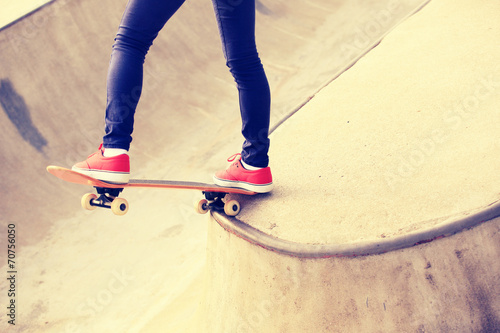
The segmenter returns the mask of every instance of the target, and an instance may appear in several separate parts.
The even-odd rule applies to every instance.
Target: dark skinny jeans
[[[143,77],[143,66],[147,52],[158,34],[165,24],[180,7],[185,0],[130,0],[124,13],[113,47],[108,73],[107,84],[106,133],[103,139],[104,147],[129,149],[132,138],[135,111],[142,91]],[[268,135],[270,116],[270,90],[266,75],[257,52],[255,40],[255,0],[212,0],[218,26],[226,63],[235,80],[239,95],[239,100],[242,123],[242,133],[245,139],[242,149],[242,157],[245,162],[255,167],[266,167],[269,161],[268,157],[269,143]]]

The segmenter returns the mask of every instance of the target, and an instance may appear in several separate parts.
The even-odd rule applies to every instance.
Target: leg
[[[133,128],[135,110],[141,94],[143,77],[143,64],[147,53],[155,38],[164,25],[182,4],[185,0],[129,0],[114,42],[108,73],[107,90],[106,125],[105,129],[106,133],[103,139],[103,143],[97,152],[91,155],[84,161],[75,164],[72,169],[83,174],[102,180],[115,183],[128,183],[130,174],[130,163],[128,154],[120,154],[116,156],[105,156],[105,148],[119,148],[129,150]]]
[[[270,91],[268,81],[256,49],[255,36],[255,0],[212,0],[219,28],[224,54],[229,68],[236,82],[239,94],[240,109],[242,121],[242,133],[245,139],[242,152],[242,160],[250,165],[257,167],[267,167],[269,162],[268,154],[269,146],[268,136],[270,117]]]
[[[108,71],[107,86],[107,98],[105,135],[103,139],[104,148],[116,148],[129,149],[133,128],[135,111],[142,91],[143,73],[143,66],[147,52],[161,29],[182,4],[185,0],[130,0],[127,5],[114,44]]]

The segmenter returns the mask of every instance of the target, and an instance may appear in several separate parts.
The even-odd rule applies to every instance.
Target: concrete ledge
[[[408,235],[442,227],[443,221],[477,211],[500,199],[500,138],[498,130],[500,126],[500,66],[497,60],[500,56],[500,45],[497,41],[500,22],[493,13],[500,12],[500,3],[486,0],[479,4],[466,1],[437,0],[432,2],[395,29],[374,49],[352,67],[318,93],[301,109],[273,132],[271,139],[271,165],[276,186],[275,190],[267,195],[240,199],[243,207],[238,220],[273,237],[297,243],[312,244],[364,244],[404,238]]]
[[[251,243],[270,251],[299,258],[354,257],[379,254],[411,247],[454,235],[467,229],[473,228],[500,215],[500,200],[481,209],[471,212],[465,213],[460,216],[455,216],[447,218],[437,226],[408,233],[402,236],[376,241],[369,241],[346,244],[306,244],[289,241],[273,237],[240,221],[235,218],[231,218],[217,212],[212,213],[213,219],[223,228],[227,231]]]
[[[327,86],[272,134],[271,163],[277,187],[272,193],[253,197],[238,197],[244,209],[235,219],[214,212],[209,226],[205,293],[198,312],[199,331],[209,332],[495,332],[500,330],[500,260],[500,199],[500,135],[500,67],[497,60],[500,56],[498,40],[500,3],[496,1],[433,0],[421,11],[394,30],[374,49],[349,70]]]
[[[431,242],[376,255],[355,257],[299,258],[272,251],[257,244],[253,244],[225,230],[215,223],[210,223],[209,228],[207,267],[205,278],[204,295],[198,313],[199,330],[205,332],[447,332],[461,331],[494,332],[500,330],[500,316],[498,243],[500,245],[500,217],[457,234]]]

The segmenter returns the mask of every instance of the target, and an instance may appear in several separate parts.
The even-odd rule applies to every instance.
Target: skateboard
[[[205,198],[196,202],[195,209],[199,214],[205,214],[211,209],[224,212],[230,216],[236,216],[240,211],[241,206],[238,201],[233,199],[227,200],[226,195],[232,193],[236,194],[253,195],[258,193],[240,188],[233,188],[223,187],[213,184],[185,181],[156,180],[138,179],[130,179],[129,183],[123,184],[118,184],[102,181],[66,168],[55,166],[48,166],[47,171],[53,175],[65,181],[73,183],[92,186],[96,189],[97,195],[93,193],[84,194],[81,200],[81,204],[84,209],[92,210],[98,207],[110,209],[115,215],[124,215],[128,211],[129,205],[126,199],[117,196],[126,188],[156,188],[177,189],[198,190],[202,192]]]

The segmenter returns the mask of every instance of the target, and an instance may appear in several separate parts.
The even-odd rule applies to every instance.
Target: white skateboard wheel
[[[111,208],[112,212],[116,215],[123,215],[127,213],[129,206],[127,200],[123,198],[115,198],[111,203]]]
[[[240,206],[239,202],[233,199],[228,201],[224,204],[224,212],[229,216],[236,216],[240,211]]]
[[[202,214],[206,214],[209,210],[208,201],[205,199],[201,199],[203,200],[199,200],[196,204],[195,202],[195,209],[197,213]]]
[[[81,205],[84,209],[89,210],[93,210],[97,207],[95,206],[91,205],[91,201],[97,199],[97,198],[96,194],[92,193],[88,193],[84,195],[83,194],[81,201]]]

